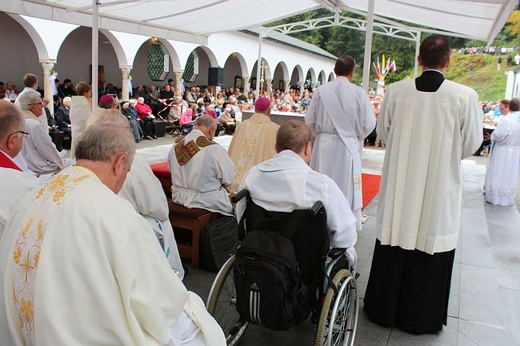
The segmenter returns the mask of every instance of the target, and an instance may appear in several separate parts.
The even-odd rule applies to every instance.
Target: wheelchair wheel
[[[336,293],[332,287],[329,287],[323,305],[317,330],[316,342],[315,346],[330,345],[353,345],[356,331],[358,315],[358,295],[355,278],[345,269],[340,269],[332,280],[337,289]]]
[[[207,310],[212,315],[223,330],[227,341],[227,345],[237,345],[249,323],[241,319],[236,307],[236,292],[234,282],[233,268],[236,261],[236,256],[231,256],[222,267],[216,277],[211,288],[207,304]]]

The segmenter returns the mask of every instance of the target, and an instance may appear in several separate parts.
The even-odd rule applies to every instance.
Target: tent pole
[[[92,96],[92,112],[96,109],[98,102],[98,29],[99,25],[98,16],[98,0],[93,0],[92,15],[92,66],[91,70]]]
[[[374,14],[375,0],[369,0],[368,7],[367,26],[366,30],[365,43],[364,55],[363,72],[363,77],[362,81],[363,85],[363,89],[368,93],[369,87],[370,74],[371,64],[371,58],[372,44],[373,30]]]
[[[416,36],[416,47],[415,51],[414,68],[414,77],[415,79],[418,75],[418,62],[417,58],[419,54],[419,52],[421,41],[421,31],[417,31]]]

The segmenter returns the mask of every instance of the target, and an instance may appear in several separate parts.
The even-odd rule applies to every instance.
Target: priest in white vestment
[[[0,240],[8,220],[12,214],[14,209],[27,192],[40,185],[38,178],[31,174],[24,172],[12,159],[21,151],[25,134],[27,134],[25,120],[19,108],[9,102],[0,101],[0,201]]]
[[[15,212],[0,243],[0,334],[4,345],[226,345],[222,331],[206,310],[200,298],[187,290],[171,269],[150,226],[129,203],[115,194],[121,189],[132,162],[136,146],[129,130],[113,124],[100,124],[92,127],[84,132],[76,147],[77,166],[69,167],[54,176],[42,187],[27,195]]]
[[[76,86],[76,91],[78,96],[71,96],[72,102],[70,111],[71,131],[71,157],[74,157],[75,147],[76,143],[79,139],[86,127],[86,123],[92,113],[92,100],[91,96],[92,92],[91,87],[87,82],[81,81]]]
[[[222,146],[212,141],[217,125],[216,120],[209,116],[203,115],[196,119],[194,128],[186,137],[181,137],[168,153],[168,162],[172,178],[172,201],[188,208],[200,208],[226,215],[233,215],[233,208],[230,201],[228,190],[235,177],[235,166]]]
[[[520,99],[515,98],[510,101],[510,110],[512,107],[512,112],[502,118],[491,136],[493,143],[484,186],[486,202],[496,205],[505,206],[514,206],[518,188],[518,178],[520,163]]]
[[[342,248],[348,250],[354,269],[357,257],[354,247],[357,239],[356,220],[342,192],[332,179],[311,169],[308,165],[311,157],[311,143],[312,135],[310,130],[303,122],[296,120],[290,120],[279,128],[276,144],[277,155],[251,168],[245,175],[239,190],[247,189],[254,203],[259,206],[269,211],[282,212],[290,212],[300,209],[310,209],[316,201],[321,201],[325,207],[327,218],[326,218],[330,244],[331,248]],[[241,219],[244,213],[246,205],[246,199],[244,198],[237,203],[236,210],[237,220]]]
[[[388,87],[376,130],[386,144],[378,209],[377,213],[376,242],[371,270],[364,302],[368,318],[379,325],[391,328],[396,327],[412,334],[438,333],[446,324],[452,271],[461,218],[462,186],[461,160],[472,155],[482,142],[482,114],[477,93],[469,87],[446,80],[444,74],[450,63],[450,42],[443,36],[431,35],[421,43],[418,60],[423,72],[418,78],[396,82]]]
[[[237,171],[231,190],[236,193],[244,175],[252,166],[257,164],[270,158],[276,154],[274,146],[279,125],[271,121],[270,116],[272,106],[269,98],[263,97],[259,97],[255,103],[255,113],[248,119],[239,124],[236,129],[228,149],[228,153],[236,167]]]
[[[20,107],[26,120],[26,130],[29,134],[24,143],[21,153],[29,171],[33,172],[37,176],[52,174],[60,171],[66,166],[72,164],[68,160],[64,161],[61,157],[50,137],[47,124],[45,126],[37,119],[42,118],[46,118],[43,108],[43,104],[39,92],[29,88],[23,95],[19,96]]]
[[[361,215],[362,201],[361,178],[361,158],[364,140],[373,130],[376,124],[376,118],[369,99],[365,91],[360,87],[351,83],[355,70],[356,63],[351,56],[340,57],[336,62],[334,70],[338,78],[321,86],[314,91],[310,105],[305,116],[305,122],[311,129],[316,137],[310,164],[311,168],[332,178],[343,192],[357,220],[356,228],[361,231]]]

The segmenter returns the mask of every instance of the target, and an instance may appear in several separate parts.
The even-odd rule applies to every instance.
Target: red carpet
[[[381,176],[379,175],[366,174],[362,173],[362,183],[363,205],[363,210],[375,196],[379,192]]]
[[[363,172],[362,177],[363,208],[364,209],[368,204],[375,196],[379,191],[381,177],[380,175],[364,174]],[[171,180],[171,175],[166,162],[163,162],[151,165],[152,170],[161,182],[167,194],[171,187],[170,178]]]

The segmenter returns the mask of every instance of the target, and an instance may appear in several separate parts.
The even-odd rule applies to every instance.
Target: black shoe
[[[153,138],[149,136],[144,137],[149,140],[152,140]]]
[[[157,139],[159,138],[155,135],[153,135],[152,137],[153,139]]]
[[[135,139],[136,144],[137,143],[140,143],[140,139]]]

